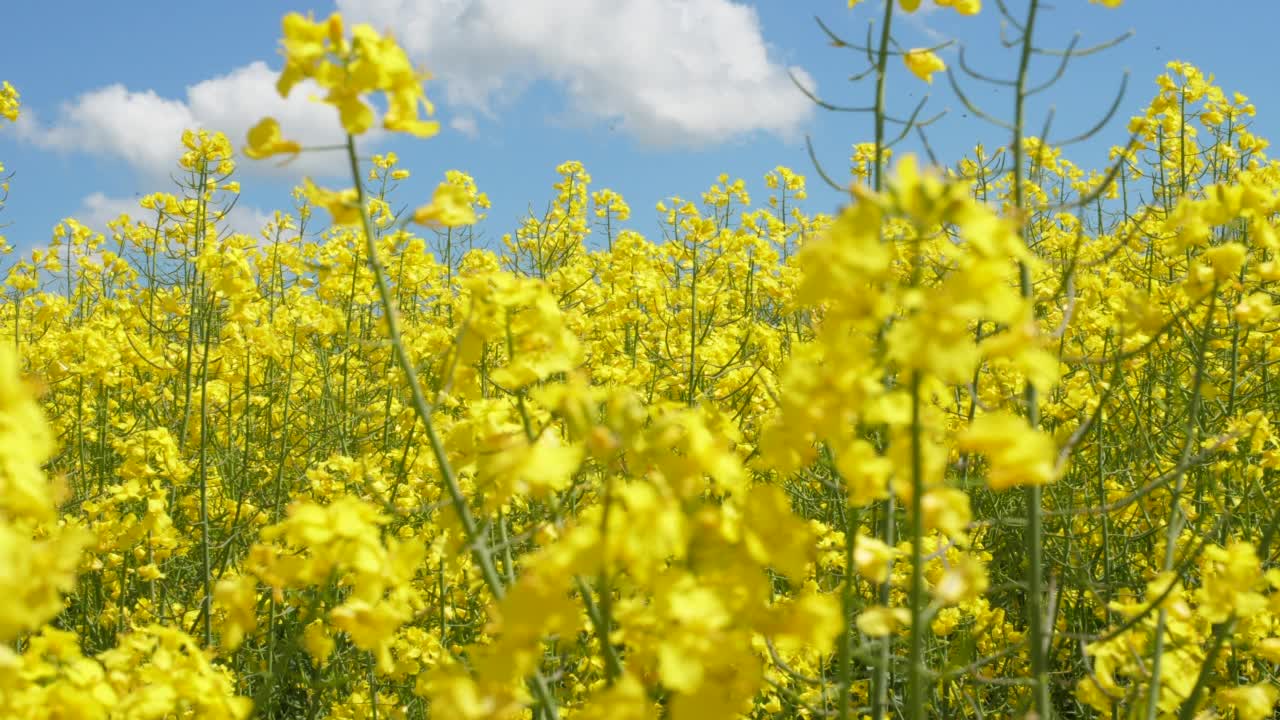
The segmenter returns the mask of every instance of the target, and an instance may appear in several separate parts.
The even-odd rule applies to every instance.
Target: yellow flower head
[[[418,208],[413,215],[413,222],[424,225],[435,225],[451,227],[474,224],[477,218],[469,196],[465,188],[455,184],[443,182],[436,188],[431,202]]]
[[[935,0],[939,7],[949,7],[955,10],[958,14],[971,16],[979,13],[981,8],[981,0]]]
[[[356,225],[360,223],[360,217],[361,209],[357,203],[358,196],[355,188],[336,191],[316,186],[309,178],[305,178],[302,192],[313,205],[322,206],[332,214],[334,225]]]
[[[430,75],[415,70],[406,53],[392,37],[381,34],[368,25],[361,24],[354,26],[348,39],[340,13],[334,13],[326,21],[317,22],[296,12],[284,17],[281,45],[286,64],[277,82],[277,91],[285,98],[299,82],[309,78],[328,91],[323,101],[337,108],[345,131],[353,135],[362,134],[372,128],[375,118],[373,109],[364,97],[379,90],[384,94],[388,107],[382,123],[387,130],[409,133],[421,137],[430,137],[439,131],[439,123],[420,119],[420,110],[432,115],[435,110],[423,91],[422,84]]]
[[[19,93],[7,80],[0,84],[0,116],[11,121],[16,121],[19,113]]]
[[[926,83],[932,83],[932,74],[946,69],[945,63],[933,52],[926,49],[917,48],[909,51],[903,56],[904,63],[911,72]]]
[[[245,155],[251,158],[259,159],[278,154],[296,154],[302,150],[301,145],[294,141],[286,140],[282,137],[279,123],[274,118],[268,117],[263,119],[248,132],[248,144],[244,150]]]
[[[989,463],[988,483],[993,490],[1003,490],[1014,486],[1045,485],[1057,479],[1060,470],[1056,467],[1056,449],[1052,437],[1038,429],[1029,426],[1023,418],[1004,412],[994,412],[978,416],[959,438],[959,446],[965,450],[986,454]]]

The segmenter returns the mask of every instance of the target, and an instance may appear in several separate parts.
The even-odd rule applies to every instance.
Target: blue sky
[[[833,211],[841,196],[822,188],[803,145],[808,133],[829,171],[844,179],[851,144],[871,139],[870,117],[816,110],[789,84],[788,69],[798,68],[830,102],[869,105],[873,86],[846,82],[866,65],[858,53],[830,47],[812,17],[817,14],[849,40],[863,40],[868,23],[880,16],[878,0],[866,0],[851,12],[843,0],[588,0],[226,0],[215,5],[152,0],[117,3],[47,0],[6,6],[6,66],[0,73],[22,92],[23,124],[0,129],[0,159],[14,176],[2,232],[21,249],[44,243],[58,220],[71,216],[99,227],[146,192],[171,191],[181,126],[198,124],[225,131],[241,146],[244,129],[265,114],[278,114],[286,134],[316,143],[337,139],[332,109],[297,96],[288,104],[272,96],[281,14],[291,10],[327,15],[339,5],[347,16],[394,29],[413,57],[438,75],[427,86],[445,130],[433,139],[371,137],[366,152],[394,150],[415,176],[399,192],[404,205],[424,201],[448,168],[469,171],[494,203],[484,231],[491,237],[511,230],[530,206],[540,210],[551,197],[556,165],[570,159],[584,162],[597,189],[609,187],[623,194],[634,210],[630,226],[651,236],[659,233],[653,204],[672,194],[694,199],[722,172],[746,179],[757,203],[764,201],[763,173],[784,164],[810,177],[810,210]],[[1280,8],[1273,0],[1229,0],[1214,11],[1194,0],[1129,0],[1115,11],[1080,0],[1058,0],[1041,16],[1043,45],[1063,46],[1077,30],[1087,46],[1133,29],[1135,36],[1117,48],[1076,61],[1059,87],[1036,101],[1032,127],[1038,128],[1049,102],[1055,104],[1058,136],[1073,135],[1100,118],[1127,68],[1130,88],[1117,118],[1098,139],[1067,151],[1086,168],[1102,166],[1108,146],[1124,141],[1123,123],[1153,95],[1154,79],[1171,59],[1186,60],[1214,74],[1225,90],[1248,94],[1259,110],[1255,132],[1267,138],[1272,117],[1280,119],[1280,92],[1270,60]],[[921,13],[897,19],[894,34],[903,47],[927,46],[948,38],[964,44],[972,63],[992,73],[1012,68],[1014,54],[999,47],[999,17],[991,0],[975,19],[924,3]],[[888,91],[891,109],[904,115],[925,92],[931,94],[927,112],[950,111],[928,134],[939,159],[953,161],[978,141],[1000,146],[1006,134],[968,116],[941,75],[926,86],[895,63]],[[289,188],[307,171],[336,186],[340,158],[313,157],[286,169],[247,160],[241,163],[243,231],[272,208],[287,207]],[[1007,93],[966,79],[969,95],[999,117],[1010,113]],[[1053,72],[1048,58],[1036,68],[1041,78]],[[956,49],[941,53],[954,66]],[[1005,0],[1018,13],[1021,0]],[[914,139],[900,150],[919,149]]]

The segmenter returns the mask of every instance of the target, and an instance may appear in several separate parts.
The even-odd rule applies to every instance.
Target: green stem
[[[1027,556],[1026,595],[1025,605],[1027,613],[1029,650],[1033,684],[1033,702],[1039,720],[1050,720],[1052,716],[1048,667],[1048,640],[1043,605],[1043,534],[1042,487],[1034,485],[1024,488],[1024,500],[1026,508],[1025,551]],[[1039,7],[1039,0],[1030,0],[1027,20],[1022,34],[1019,64],[1016,82],[1012,148],[1013,158],[1013,202],[1024,242],[1026,238],[1026,224],[1022,217],[1025,206],[1024,189],[1024,119],[1028,74],[1036,19]],[[1037,388],[1028,381],[1024,389],[1024,400],[1028,425],[1039,428],[1039,410]],[[1034,304],[1034,289],[1029,265],[1024,261],[1020,265],[1020,290],[1023,298]]]
[[[414,364],[403,341],[398,314],[370,226],[354,136],[348,134],[346,144],[348,159],[356,191],[361,225],[366,240],[368,261],[385,315],[389,337],[393,351],[410,391],[414,409],[422,423],[439,470],[440,477],[472,551],[472,557],[480,569],[483,580],[494,598],[500,601],[505,595],[506,587],[481,536],[479,529],[444,448],[442,440],[432,420],[430,407],[420,384]],[[543,709],[553,720],[560,717],[548,681],[539,673],[535,673],[530,684],[537,699]]]
[[[876,65],[876,86],[874,108],[874,131],[875,153],[872,164],[872,186],[874,191],[881,192],[883,184],[885,117],[885,91],[893,14],[895,3],[890,0],[885,0]],[[880,641],[878,657],[872,680],[872,720],[884,720],[887,711],[890,681],[889,672],[892,649],[892,636],[887,636]],[[891,492],[885,503],[882,540],[891,547],[895,545],[895,500]],[[882,605],[888,605],[891,592],[890,579],[880,586],[879,598]],[[880,231],[883,240],[883,227]]]
[[[909,720],[922,720],[925,716],[925,683],[927,679],[924,654],[924,642],[926,629],[924,619],[925,606],[923,528],[923,503],[924,485],[920,386],[921,382],[920,372],[916,371],[912,374],[911,387],[911,488],[910,511],[908,518],[912,552],[912,568],[909,592],[909,600],[911,619],[909,645],[908,684],[906,713]]]

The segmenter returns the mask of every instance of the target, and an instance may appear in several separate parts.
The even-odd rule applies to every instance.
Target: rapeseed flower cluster
[[[1280,169],[1252,128],[1253,106],[1187,63],[1171,63],[1108,172],[1086,172],[1044,139],[1027,136],[937,169],[878,140],[851,146],[847,203],[832,215],[807,212],[808,178],[783,166],[764,175],[765,201],[754,204],[746,180],[721,174],[697,200],[671,196],[655,207],[661,238],[636,231],[632,207],[573,160],[554,168],[553,201],[486,248],[478,244],[489,201],[472,177],[450,169],[426,204],[398,219],[397,185],[411,175],[392,152],[361,161],[357,141],[376,124],[423,138],[436,134],[423,80],[389,32],[289,14],[283,23],[281,95],[313,82],[345,131],[352,186],[334,191],[305,180],[255,237],[223,231],[240,189],[233,141],[211,128],[184,132],[176,191],[150,194],[101,234],[72,219],[5,267],[0,343],[0,717],[677,718],[1023,717],[1044,706],[1066,717],[1271,717],[1280,694],[1280,568],[1276,567],[1280,314]],[[243,154],[252,159],[308,151],[271,117],[249,130]],[[946,64],[932,50],[902,52],[908,70],[927,81]],[[3,84],[0,116],[17,118],[18,92]],[[979,1],[935,1],[965,16],[981,12]],[[915,12],[923,3],[900,0],[884,12]]]

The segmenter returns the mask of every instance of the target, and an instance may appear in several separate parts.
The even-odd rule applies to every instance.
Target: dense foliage
[[[629,230],[630,208],[575,161],[560,165],[549,212],[529,217],[496,248],[476,247],[487,199],[465,173],[450,171],[428,205],[398,214],[397,185],[410,175],[393,154],[361,158],[356,139],[374,124],[424,137],[435,134],[422,79],[389,34],[291,15],[284,19],[282,95],[304,80],[320,85],[345,126],[353,187],[331,191],[306,181],[258,238],[225,231],[225,214],[240,192],[232,143],[213,130],[186,133],[180,189],[147,196],[105,236],[67,219],[48,246],[21,254],[7,267],[0,324],[0,715],[25,718],[338,718],[1105,717],[1270,718],[1280,690],[1280,569],[1276,562],[1280,315],[1273,305],[1280,279],[1280,167],[1251,128],[1254,107],[1187,64],[1171,63],[1111,168],[1089,173],[1022,128],[1025,52],[1010,144],[934,170],[910,154],[891,159],[881,91],[874,141],[853,146],[849,202],[835,217],[805,212],[806,178],[782,166],[767,176],[768,202],[753,205],[742,181],[722,176],[697,202],[675,197],[658,205],[661,239]],[[895,51],[886,39],[867,51],[881,87],[892,56],[925,79],[945,66],[932,50]],[[251,131],[245,153],[255,159],[303,150],[269,117]],[[17,117],[18,93],[5,83],[0,112]],[[966,15],[979,12],[978,0],[936,1]],[[1031,0],[1021,42],[1029,48],[1038,2]],[[883,23],[920,2],[885,3]]]

